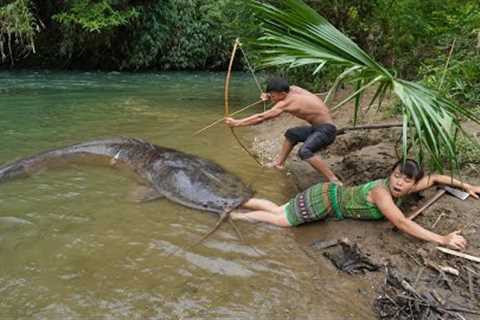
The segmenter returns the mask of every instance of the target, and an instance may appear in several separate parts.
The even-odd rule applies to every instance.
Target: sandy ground
[[[379,264],[396,266],[415,286],[419,292],[430,289],[432,285],[439,286],[437,292],[442,298],[476,310],[480,310],[480,264],[439,252],[433,244],[418,240],[393,229],[388,221],[373,222],[349,220],[338,221],[330,220],[295,229],[296,237],[313,256],[322,256],[322,252],[313,249],[310,245],[313,240],[328,240],[346,237],[357,243],[363,251]],[[346,184],[356,184],[387,176],[393,164],[397,161],[396,150],[400,135],[399,129],[383,129],[379,130],[352,131],[337,137],[336,142],[327,149],[319,153],[322,158],[326,159],[335,173],[339,175]],[[480,201],[469,198],[464,201],[445,195],[414,221],[439,234],[444,234],[461,229],[469,244],[466,253],[480,257],[480,235],[479,231]],[[280,148],[285,128],[303,124],[302,121],[283,114],[280,118],[254,127],[249,136],[252,148],[263,162],[271,160]],[[300,160],[294,150],[287,161],[285,174],[290,175],[299,190],[303,190],[313,184],[321,181],[321,177],[306,163]],[[333,115],[338,128],[351,126],[353,105],[346,105]],[[433,281],[439,276],[435,266],[449,266],[460,271],[460,276],[446,275],[451,284],[450,288]],[[361,118],[360,124],[401,122],[397,118],[386,118],[383,114],[371,110]],[[433,189],[421,193],[421,199],[410,199],[404,209],[406,213],[412,212],[435,194],[437,190]],[[385,277],[383,272],[365,274],[375,284],[376,292],[371,294],[372,306],[377,295],[381,293]],[[471,183],[480,184],[480,175],[475,167],[469,166],[462,171],[465,180]],[[465,127],[474,135],[480,138],[480,127],[468,124]],[[480,319],[480,315],[462,313],[464,319]],[[320,233],[317,225],[326,223]],[[338,102],[345,95],[339,94],[336,98]]]

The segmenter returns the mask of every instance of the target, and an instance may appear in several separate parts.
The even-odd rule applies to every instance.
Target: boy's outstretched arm
[[[278,103],[272,108],[264,112],[255,114],[251,116],[244,118],[240,119],[236,119],[229,117],[225,117],[225,122],[228,126],[233,127],[238,127],[254,125],[258,124],[270,119],[274,118],[278,116],[285,111],[283,109],[283,104]]]

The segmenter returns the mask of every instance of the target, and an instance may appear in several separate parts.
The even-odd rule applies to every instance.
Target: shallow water
[[[370,307],[358,292],[368,284],[360,281],[354,285],[329,265],[315,263],[303,252],[302,229],[288,230],[256,224],[238,223],[246,242],[240,241],[228,223],[199,247],[185,249],[215,225],[216,216],[188,209],[165,200],[137,204],[130,197],[137,186],[135,180],[110,168],[71,165],[60,170],[53,170],[0,185],[0,318],[5,319],[323,319],[371,318]],[[259,167],[235,142],[228,130],[221,124],[194,138],[192,133],[223,115],[223,74],[203,73],[170,73],[148,74],[104,73],[2,72],[0,79],[0,163],[6,163],[48,149],[93,139],[121,136],[131,136],[214,160],[252,185],[258,195],[282,203],[294,193],[290,181],[281,173]],[[236,73],[231,90],[232,110],[258,99],[258,90],[248,76]]]

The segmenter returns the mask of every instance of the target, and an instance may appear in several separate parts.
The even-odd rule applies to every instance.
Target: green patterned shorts
[[[328,184],[323,183],[319,183],[296,195],[296,197],[290,200],[286,206],[285,209],[286,218],[291,226],[297,226],[304,223],[315,221],[325,218],[332,211],[330,205],[327,201],[328,197]]]

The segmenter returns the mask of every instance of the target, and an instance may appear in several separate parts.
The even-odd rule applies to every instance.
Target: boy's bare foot
[[[274,168],[278,170],[282,170],[285,169],[285,164],[283,163],[279,163],[276,161],[272,161],[274,162],[268,163],[265,165],[267,168]]]

